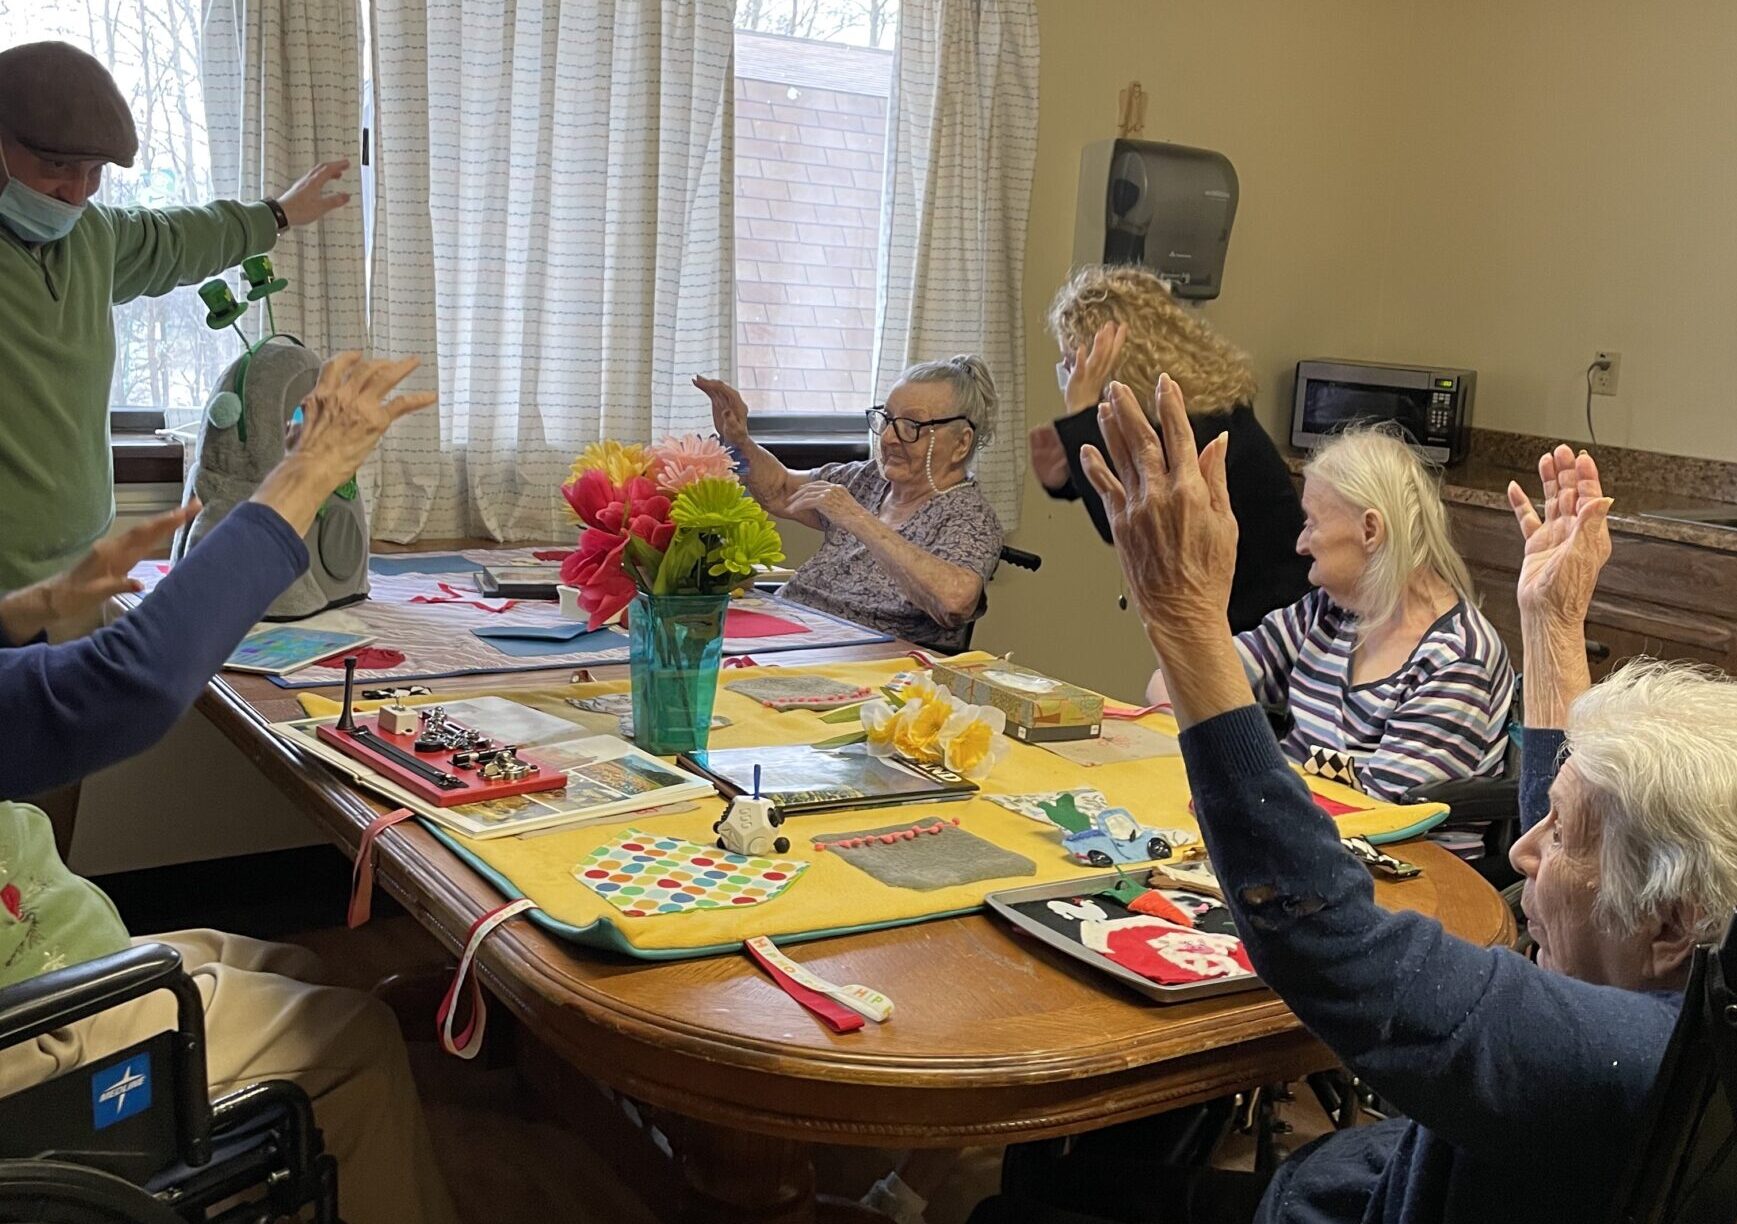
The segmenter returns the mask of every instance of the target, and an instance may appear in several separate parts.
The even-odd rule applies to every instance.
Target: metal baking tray
[[[1139,994],[1158,1003],[1176,1003],[1265,988],[1260,978],[1252,974],[1180,985],[1165,985],[1142,977],[1081,944],[1054,931],[1012,908],[1015,904],[1091,895],[1116,882],[1118,875],[1112,872],[992,893],[985,898],[990,909],[1019,930],[1063,954],[1108,975]],[[1187,892],[1182,889],[1159,889],[1170,897]]]

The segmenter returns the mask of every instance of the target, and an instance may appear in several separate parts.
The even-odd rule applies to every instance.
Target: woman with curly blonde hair
[[[1198,448],[1228,432],[1227,472],[1232,510],[1241,528],[1229,616],[1234,631],[1254,628],[1268,612],[1294,602],[1309,590],[1308,563],[1290,548],[1303,526],[1303,510],[1284,460],[1251,411],[1258,384],[1247,356],[1216,334],[1202,318],[1176,301],[1165,282],[1148,268],[1136,265],[1093,265],[1080,268],[1056,295],[1049,312],[1049,329],[1062,351],[1056,374],[1070,415],[1031,430],[1029,442],[1033,471],[1051,497],[1083,500],[1095,526],[1107,542],[1111,535],[1103,508],[1080,463],[1083,445],[1103,446],[1096,410],[1111,380],[1125,384],[1151,413],[1160,374],[1168,373],[1185,394]]]

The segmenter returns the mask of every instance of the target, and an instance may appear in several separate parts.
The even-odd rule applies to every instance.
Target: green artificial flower
[[[774,564],[784,560],[781,537],[770,519],[762,519],[738,524],[723,533],[718,546],[708,554],[709,574],[715,577],[726,575],[745,577],[753,574],[756,566]]]
[[[722,478],[706,478],[691,483],[674,498],[669,518],[680,528],[710,531],[718,531],[752,521],[766,521],[767,515],[736,480]]]
[[[706,545],[699,532],[678,528],[657,569],[651,593],[662,595],[697,592],[696,570],[703,565],[706,555]]]

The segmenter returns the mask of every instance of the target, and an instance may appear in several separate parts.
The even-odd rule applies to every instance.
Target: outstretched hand
[[[1198,454],[1181,389],[1168,375],[1161,375],[1154,404],[1162,435],[1156,433],[1129,389],[1121,383],[1110,384],[1108,401],[1098,409],[1110,461],[1093,446],[1082,448],[1082,466],[1103,501],[1127,584],[1150,634],[1188,640],[1227,634],[1227,612],[1234,569],[1238,528],[1230,507],[1225,468],[1227,435],[1222,434]]]
[[[711,403],[715,430],[722,441],[731,445],[740,445],[749,438],[747,406],[737,389],[720,380],[695,375],[693,385],[707,395]]]
[[[1518,482],[1510,482],[1507,495],[1526,545],[1516,595],[1523,614],[1541,615],[1579,631],[1583,627],[1600,572],[1612,552],[1607,517],[1612,499],[1604,496],[1595,460],[1583,450],[1577,456],[1567,445],[1561,445],[1540,459],[1539,471],[1545,497],[1542,519]]]
[[[143,560],[167,555],[167,547],[175,533],[196,517],[202,506],[196,498],[184,506],[162,513],[98,541],[87,555],[71,568],[36,584],[0,598],[0,628],[12,643],[27,642],[56,623],[85,628],[97,621],[105,603],[114,596],[141,592],[142,584],[128,575]]]
[[[342,191],[327,192],[326,188],[337,181],[351,167],[348,158],[318,163],[278,197],[278,203],[290,227],[298,227],[315,222],[350,201],[350,194]]]

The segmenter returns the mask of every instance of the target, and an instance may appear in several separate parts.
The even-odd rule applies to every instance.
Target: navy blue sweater
[[[0,650],[0,726],[6,727],[10,741],[0,757],[0,798],[21,798],[81,779],[98,769],[133,756],[161,738],[189,708],[207,682],[273,602],[309,565],[307,549],[286,521],[272,509],[250,502],[236,508],[128,615],[82,639],[53,646],[41,640]]]
[[[1204,838],[1253,965],[1305,1024],[1352,1069],[1407,1116],[1320,1139],[1285,1162],[1263,1202],[1260,1221],[1306,1224],[1484,1224],[1489,1221],[1587,1221],[1605,1215],[1635,1141],[1641,1112],[1677,1016],[1679,997],[1596,986],[1541,968],[1506,948],[1482,948],[1453,937],[1430,917],[1376,907],[1370,877],[1340,846],[1336,830],[1282,756],[1264,715],[1253,705],[1198,724],[1182,735],[1182,748]],[[1563,740],[1559,732],[1527,732],[1522,796],[1527,827],[1541,817]]]

